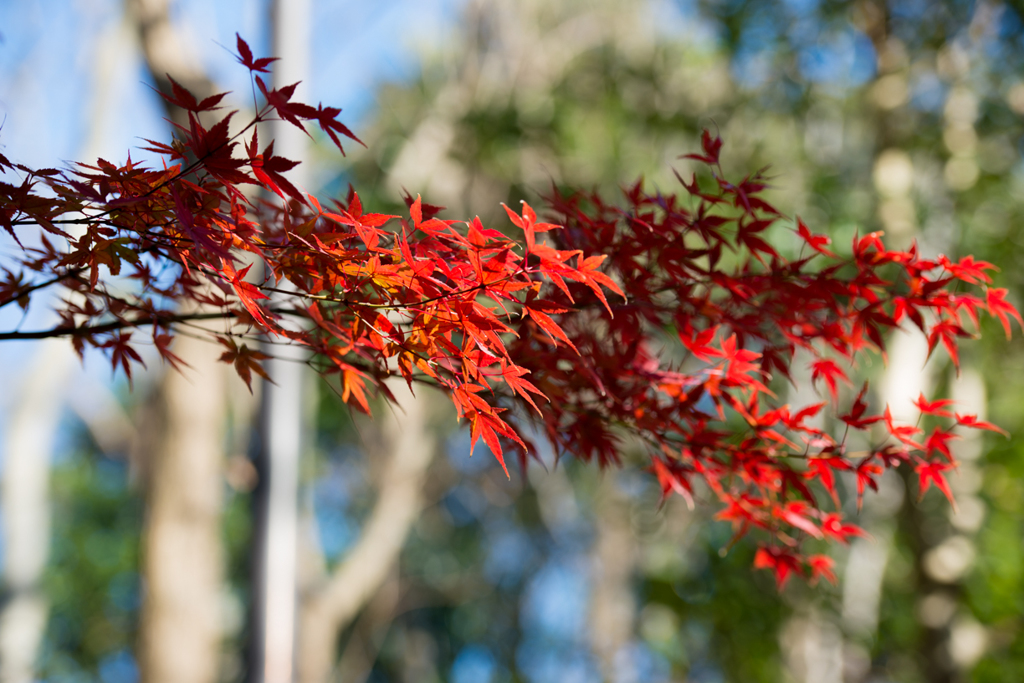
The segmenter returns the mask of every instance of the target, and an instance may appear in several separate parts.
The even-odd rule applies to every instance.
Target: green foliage
[[[142,502],[130,489],[127,463],[102,457],[85,448],[80,448],[57,464],[52,475],[53,531],[52,553],[44,584],[51,610],[41,664],[43,676],[70,680],[93,679],[101,674],[105,667],[134,666],[127,657],[135,644],[141,597],[139,579],[139,547],[142,524]]]

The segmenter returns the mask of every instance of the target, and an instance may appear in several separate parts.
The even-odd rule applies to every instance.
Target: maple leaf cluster
[[[837,256],[827,236],[813,234],[799,218],[793,231],[803,246],[797,259],[785,259],[763,235],[783,217],[763,196],[768,183],[760,171],[735,184],[726,179],[718,162],[722,141],[705,130],[701,154],[685,155],[709,167],[713,182],[710,187],[679,177],[686,194],[648,194],[639,182],[624,191],[624,205],[610,205],[597,194],[555,192],[549,200],[553,221],[565,227],[550,235],[550,249],[609,254],[602,271],[621,287],[625,300],[608,303],[602,294],[572,283],[547,295],[544,309],[564,336],[562,345],[547,344],[537,321],[524,320],[511,347],[513,357],[537,372],[537,386],[552,403],[537,422],[558,451],[606,464],[618,461],[624,437],[644,441],[664,496],[679,494],[692,506],[698,482],[722,504],[716,518],[732,522],[737,538],[758,529],[770,539],[757,552],[754,566],[773,570],[780,586],[792,575],[835,580],[830,556],[800,551],[809,539],[844,542],[865,532],[844,520],[836,482],[843,473],[855,483],[858,510],[866,488],[877,491],[878,477],[887,469],[905,466],[917,475],[921,496],[934,484],[956,507],[945,475],[957,466],[949,445],[960,429],[1002,430],[973,416],[951,412],[949,399],[914,401],[923,418],[934,424],[930,433],[894,420],[887,406],[879,413],[870,412],[866,383],[847,408],[840,407],[839,385],[850,384],[848,372],[864,354],[884,354],[886,337],[908,321],[928,338],[929,355],[940,343],[958,369],[958,339],[973,336],[964,325],[977,329],[982,312],[999,318],[1009,338],[1011,318],[1024,325],[1016,309],[1006,301],[1007,290],[989,287],[992,264],[973,259],[923,258],[915,244],[905,251],[887,250],[879,233],[854,236],[848,256]],[[785,392],[791,373],[798,352],[808,359],[811,381],[829,400],[796,409],[784,404],[769,385]],[[838,439],[813,421],[829,404],[844,434]],[[854,432],[861,432],[868,448],[851,448]]]
[[[828,240],[798,221],[794,233],[805,245],[797,259],[785,259],[764,235],[783,216],[762,197],[767,183],[759,172],[736,184],[726,180],[718,160],[723,141],[704,132],[701,154],[688,155],[709,168],[711,184],[680,178],[685,194],[648,194],[639,182],[626,190],[622,207],[591,193],[554,191],[545,201],[546,222],[525,202],[518,212],[506,207],[516,238],[480,223],[439,218],[441,208],[407,196],[407,217],[366,212],[357,193],[326,203],[295,188],[285,174],[297,163],[275,155],[272,141],[260,149],[256,125],[276,117],[302,129],[314,122],[342,152],[342,138],[360,142],[338,119],[341,110],[291,101],[295,85],[271,90],[261,78],[273,59],[256,59],[240,37],[238,61],[249,70],[264,103],[247,125],[231,133],[233,113],[219,114],[223,93],[201,100],[176,83],[167,99],[189,113],[173,143],[148,142],[166,161],[160,169],[102,160],[66,171],[28,168],[0,156],[0,171],[19,182],[0,182],[0,224],[16,241],[25,225],[41,228],[40,239],[0,270],[0,306],[29,307],[32,296],[50,287],[63,287],[59,324],[49,330],[0,332],[0,340],[70,336],[79,353],[97,348],[130,378],[144,329],[163,360],[180,368],[170,342],[183,330],[211,335],[225,348],[222,356],[248,385],[268,355],[245,343],[261,336],[308,349],[311,366],[333,381],[346,404],[368,414],[374,394],[393,400],[383,380],[393,375],[445,391],[471,431],[471,449],[482,439],[504,469],[510,451],[524,465],[538,454],[534,439],[545,438],[556,451],[606,465],[620,462],[627,440],[640,443],[663,492],[692,500],[701,492],[715,496],[739,536],[758,529],[764,539],[754,566],[773,570],[780,585],[793,574],[835,580],[829,556],[803,551],[807,540],[845,541],[864,532],[844,520],[835,482],[844,473],[856,480],[859,499],[887,467],[912,467],[923,492],[933,484],[953,500],[944,475],[956,465],[949,446],[958,428],[998,430],[993,425],[949,411],[950,401],[919,398],[918,409],[939,422],[930,434],[869,410],[865,386],[848,409],[839,409],[839,387],[861,354],[883,352],[886,334],[908,319],[958,364],[957,344],[981,313],[995,315],[1010,334],[1010,317],[1022,322],[1003,290],[989,287],[989,263],[887,250],[877,232],[855,238],[849,256],[836,256]],[[809,423],[827,403],[792,409],[776,397],[780,378],[789,378],[796,352],[809,354],[812,382],[823,387],[845,431],[841,440]],[[847,448],[849,432],[864,431],[872,447],[857,453]]]

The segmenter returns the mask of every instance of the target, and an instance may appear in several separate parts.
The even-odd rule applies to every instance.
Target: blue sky
[[[160,104],[148,85],[148,78],[129,25],[124,20],[122,0],[29,0],[0,4],[0,116],[5,122],[0,134],[0,148],[10,157],[35,166],[53,166],[62,160],[81,159],[83,152],[120,159],[144,137],[167,137]],[[400,80],[416,74],[418,48],[440,43],[455,24],[464,0],[386,0],[370,3],[353,0],[312,0],[313,21],[311,99],[345,109],[349,122],[355,125],[373,109],[374,88],[383,80]],[[258,54],[267,54],[269,3],[264,0],[179,0],[173,4],[174,19],[216,82],[246,98],[249,89],[247,74],[231,57],[236,31],[246,38]],[[90,128],[99,130],[90,138]]]

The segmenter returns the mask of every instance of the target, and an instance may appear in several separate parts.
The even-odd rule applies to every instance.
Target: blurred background
[[[80,364],[64,341],[2,347],[0,682],[177,683],[323,681],[492,683],[663,682],[923,683],[1024,680],[1024,352],[986,321],[982,340],[964,344],[961,375],[909,330],[890,339],[889,357],[855,369],[872,383],[872,402],[913,423],[918,392],[953,395],[959,412],[978,412],[1011,432],[957,441],[956,513],[939,494],[923,498],[892,472],[857,518],[872,536],[832,550],[840,570],[840,586],[790,583],[779,593],[771,576],[751,569],[753,546],[743,541],[723,553],[732,531],[707,505],[691,512],[674,499],[660,507],[657,483],[644,471],[602,471],[568,460],[505,476],[488,454],[468,458],[468,438],[436,396],[402,397],[402,411],[379,410],[374,421],[355,418],[317,378],[296,376],[286,402],[302,410],[274,410],[273,392],[250,393],[217,365],[214,346],[183,338],[176,349],[194,368],[183,375],[165,373],[154,358],[132,389],[97,356]],[[306,159],[297,185],[322,196],[345,194],[350,182],[376,211],[398,211],[404,189],[448,208],[447,215],[501,226],[499,202],[535,201],[555,183],[614,192],[642,175],[649,186],[675,193],[678,155],[696,150],[702,127],[722,134],[725,171],[738,177],[771,163],[776,207],[831,235],[841,252],[856,232],[884,230],[890,243],[960,257],[970,253],[1001,266],[995,282],[1024,302],[1023,243],[1018,226],[1024,213],[1024,7],[1018,1],[838,0],[380,0],[10,0],[0,3],[0,148],[12,160],[39,167],[105,158],[149,160],[141,138],[167,140],[175,116],[157,95],[169,74],[198,93],[231,90],[231,107],[252,111],[251,85],[232,56],[238,31],[258,54],[284,56],[285,82],[302,80],[297,99],[344,107],[347,123],[367,144],[341,157],[320,139],[290,138],[287,156]],[[25,319],[0,317],[3,329],[45,325],[45,305],[36,304]],[[796,405],[817,400],[803,384],[788,399]],[[302,435],[277,454],[274,433]],[[786,248],[787,224],[773,234]]]

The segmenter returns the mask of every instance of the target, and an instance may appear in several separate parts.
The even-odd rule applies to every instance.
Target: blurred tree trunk
[[[253,604],[255,642],[251,660],[251,680],[266,683],[287,683],[295,670],[303,683],[326,683],[335,669],[339,636],[373,597],[393,570],[407,534],[420,510],[424,477],[436,445],[426,428],[426,399],[411,395],[403,381],[390,386],[400,401],[399,409],[387,409],[374,417],[380,449],[370,449],[373,456],[385,459],[378,498],[356,546],[331,574],[307,568],[305,585],[297,586],[299,462],[303,412],[313,408],[302,400],[310,394],[302,389],[305,368],[295,355],[266,363],[277,386],[264,385],[262,469],[256,520],[257,544]],[[309,79],[310,6],[307,0],[276,0],[272,5],[273,54],[282,60],[275,64],[274,82],[277,87]],[[300,162],[306,161],[308,137],[289,124],[275,124],[271,132],[277,153]],[[292,171],[291,179],[301,189],[309,189],[303,164]],[[266,351],[282,357],[280,346]],[[296,603],[296,590],[301,589],[301,599]],[[296,620],[298,624],[298,644],[296,652]]]
[[[596,541],[593,553],[594,582],[591,599],[590,628],[592,647],[600,662],[604,679],[610,681],[616,680],[616,657],[633,639],[637,609],[633,585],[639,548],[631,527],[629,501],[616,487],[617,472],[609,471],[604,474],[596,506]]]
[[[872,660],[867,646],[877,635],[884,577],[894,536],[893,517],[904,501],[905,482],[883,479],[878,493],[865,496],[859,522],[871,535],[871,539],[856,539],[851,545],[842,578],[843,599],[838,606],[840,614],[820,611],[811,601],[802,601],[780,636],[790,676],[801,682],[862,681],[872,672]],[[892,111],[905,102],[887,91],[880,97],[886,83],[891,91],[903,74],[902,53],[889,34],[889,12],[885,2],[867,1],[857,7],[857,24],[871,40],[877,57],[875,78],[864,86],[864,91],[873,94],[871,114],[864,118],[875,146],[872,167],[877,200],[877,217],[884,227],[889,245],[903,249],[917,236],[913,195],[913,168],[908,155],[901,149],[907,133],[900,125],[902,118]],[[912,402],[920,391],[929,392],[930,381],[924,368],[928,346],[915,328],[897,332],[889,341],[887,370],[875,386],[881,404],[890,405],[897,420],[914,424],[917,412]],[[796,406],[811,403],[809,377],[803,376]],[[840,150],[845,143],[841,125],[837,131]],[[808,155],[816,150],[805,149]]]
[[[257,462],[259,484],[254,492],[253,509],[254,519],[251,573],[251,636],[248,655],[249,683],[290,683],[295,673],[295,657],[298,536],[298,510],[304,412],[314,409],[304,388],[307,373],[304,363],[306,354],[299,348],[267,343],[263,351],[272,357],[264,365],[274,383],[262,382],[259,424],[261,436]],[[272,80],[276,89],[299,81],[297,99],[301,100],[308,91],[311,25],[309,0],[275,0],[270,6],[271,53],[281,59],[273,65]],[[275,153],[300,163],[288,175],[297,188],[308,191],[308,136],[284,120],[269,123],[269,139],[274,139]],[[288,283],[278,283],[278,287],[288,288]],[[288,297],[276,292],[274,298]]]
[[[895,247],[900,248],[919,236],[926,256],[955,247],[926,229],[919,233],[917,201],[932,213],[955,215],[956,191],[970,188],[977,178],[975,125],[978,112],[960,35],[946,35],[938,51],[937,67],[951,83],[944,109],[946,147],[953,154],[945,165],[942,181],[931,186],[921,181],[922,171],[902,147],[913,131],[908,130],[905,121],[891,112],[907,98],[887,98],[888,92],[907,93],[910,67],[903,44],[890,31],[891,2],[865,3],[862,8],[864,27],[878,54],[878,75],[873,88],[877,128],[874,179],[880,198],[878,217]],[[963,580],[974,559],[973,534],[978,528],[953,516],[953,526],[937,534],[935,522],[908,494],[904,499],[900,520],[913,554],[917,597],[916,614],[921,630],[917,653],[927,683],[951,683],[960,679],[984,652],[983,628],[962,610]],[[914,425],[919,413],[911,403],[921,390],[927,395],[932,384],[926,364],[927,345],[916,329],[910,329],[895,345],[898,352],[902,347],[902,357],[890,356],[882,398],[891,405],[894,417]],[[981,2],[973,9],[968,35],[972,40],[986,32],[984,24],[995,19],[991,6]],[[984,386],[967,391],[967,401],[957,403],[957,411],[984,413]],[[964,462],[959,477],[950,478],[955,488],[961,480],[981,480],[975,464]],[[902,468],[903,486],[908,492],[916,489],[916,476],[907,468]],[[977,438],[970,438],[953,452],[958,456],[971,450],[970,443],[980,452]],[[950,140],[974,140],[963,148],[950,146]],[[979,498],[971,499],[978,509],[978,526],[984,513]],[[963,174],[966,167],[974,168],[974,176]],[[971,496],[975,489],[956,492]],[[964,378],[972,377],[970,370],[964,370]],[[974,105],[957,106],[968,101]]]
[[[142,573],[145,589],[140,626],[138,658],[143,683],[212,683],[218,679],[221,632],[220,598],[223,564],[220,522],[223,491],[223,453],[222,432],[225,416],[225,375],[214,348],[207,343],[180,334],[173,351],[192,368],[181,374],[169,368],[142,414],[135,454],[143,469],[146,485],[146,515],[142,548]],[[156,84],[162,92],[170,92],[169,75],[200,97],[211,95],[215,88],[170,20],[169,0],[127,0],[127,9],[136,26],[143,55]],[[185,112],[169,107],[170,119],[188,125]]]
[[[49,482],[51,456],[54,436],[63,406],[61,389],[73,361],[71,348],[66,341],[53,339],[40,343],[33,359],[19,379],[21,384],[6,429],[4,466],[0,502],[4,533],[3,606],[0,615],[0,683],[29,683],[36,680],[35,668],[47,621],[48,602],[40,586],[47,559],[50,541]]]
[[[407,535],[423,507],[423,485],[427,469],[439,444],[428,428],[429,395],[424,387],[414,397],[404,381],[391,381],[388,386],[399,402],[397,407],[380,411],[375,417],[377,443],[369,445],[368,456],[384,458],[386,463],[381,473],[378,498],[355,546],[331,573],[312,577],[303,590],[300,605],[299,656],[298,667],[300,683],[325,683],[331,679],[338,657],[337,649],[340,635],[374,596],[392,573]]]
[[[394,194],[407,187],[412,193],[422,192],[425,200],[444,204],[456,214],[488,214],[507,196],[511,185],[523,179],[493,176],[476,158],[459,158],[459,147],[477,132],[466,128],[464,118],[471,112],[507,106],[509,101],[546,98],[580,55],[635,28],[633,17],[620,15],[620,2],[564,3],[557,6],[535,0],[515,2],[471,0],[465,9],[464,34],[457,57],[445,75],[445,85],[427,102],[386,172],[385,186]],[[605,475],[597,527],[598,538],[592,557],[595,575],[590,618],[591,641],[606,680],[614,680],[616,654],[633,639],[636,608],[632,584],[636,568],[636,542],[629,524],[629,501],[614,489],[615,473]],[[559,178],[560,159],[537,174],[534,143],[525,136],[514,165],[530,171],[544,185],[553,173]],[[329,662],[313,658],[316,651],[324,652],[324,643],[307,642],[304,629],[302,646],[309,648],[311,667],[301,678],[301,683],[323,683]],[[554,484],[565,474],[558,471],[537,495],[550,498],[567,492],[552,493]],[[327,625],[331,618],[308,609],[306,618]],[[355,606],[344,609],[346,620],[355,614]],[[408,413],[401,426],[406,430],[413,416]],[[334,640],[345,625],[333,625]],[[400,465],[398,452],[390,467]],[[415,516],[415,508],[408,507],[405,514]],[[388,476],[381,486],[390,486]]]
[[[221,630],[220,595],[223,567],[220,521],[222,498],[222,429],[224,418],[224,371],[208,343],[193,338],[179,337],[173,350],[193,368],[183,373],[169,370],[142,415],[138,448],[145,465],[147,510],[143,542],[142,572],[145,589],[140,628],[140,670],[145,683],[211,683],[218,678]]]
[[[61,412],[66,408],[64,386],[77,363],[68,340],[52,339],[40,342],[22,380],[23,384],[13,395],[17,397],[7,427],[4,446],[5,458],[0,506],[2,513],[5,549],[2,608],[0,612],[0,683],[26,683],[37,679],[36,667],[47,624],[48,602],[39,585],[44,573],[51,541],[49,485],[53,443]],[[95,159],[100,153],[103,127],[110,114],[110,93],[117,75],[118,60],[123,58],[128,29],[127,22],[113,22],[111,28],[100,37],[92,61],[88,123],[78,159]],[[100,447],[118,446],[107,452],[123,453],[129,430],[116,430],[112,423],[103,423],[103,433],[93,433]],[[74,406],[91,430],[108,417],[93,401],[88,417]]]

